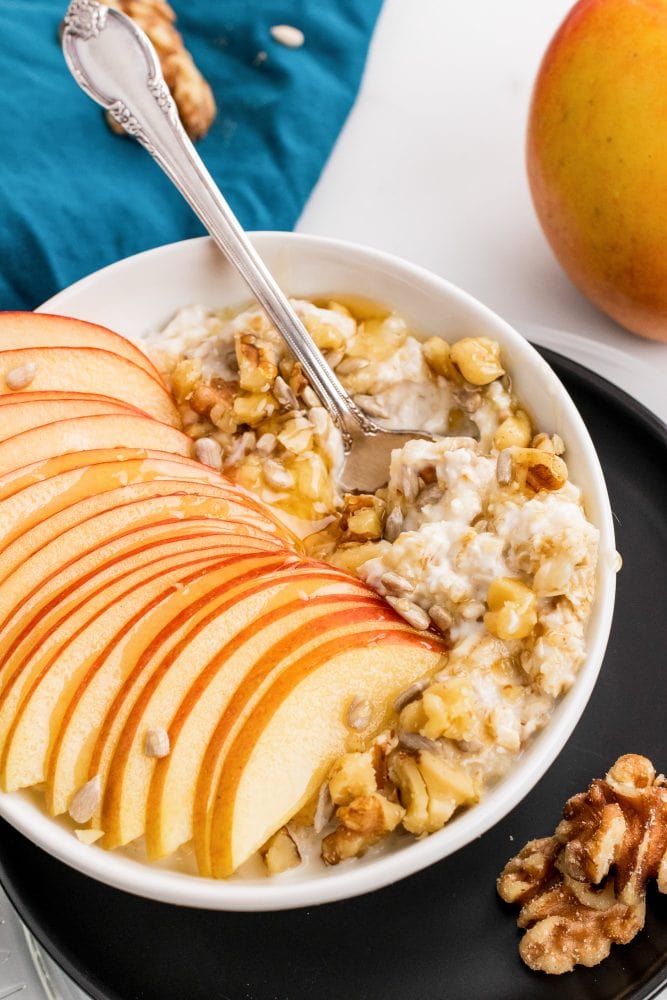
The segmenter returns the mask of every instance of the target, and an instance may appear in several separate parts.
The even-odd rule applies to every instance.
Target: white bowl
[[[596,598],[588,628],[588,656],[571,690],[560,700],[547,727],[530,744],[507,775],[477,806],[455,817],[443,830],[419,841],[407,841],[374,852],[361,859],[326,870],[314,866],[275,878],[212,880],[142,862],[121,853],[80,844],[69,829],[48,817],[30,792],[0,795],[0,814],[35,843],[64,862],[101,881],[136,894],[172,903],[212,909],[267,910],[313,905],[357,895],[390,884],[453,853],[492,827],[530,791],[561,750],[581,715],[596,681],[610,631],[615,591],[615,545],[611,511],[602,471],[584,423],[560,381],[534,349],[502,319],[444,279],[392,256],[363,247],[317,237],[279,233],[257,233],[252,240],[283,288],[293,296],[361,295],[395,308],[419,334],[452,338],[484,334],[499,341],[517,393],[543,429],[558,433],[568,444],[568,463],[573,481],[582,487],[588,515],[600,531],[600,555]],[[197,302],[213,307],[243,304],[249,297],[246,289],[207,237],[165,246],[122,261],[85,278],[43,304],[39,309],[102,323],[134,339],[166,322],[179,307]]]

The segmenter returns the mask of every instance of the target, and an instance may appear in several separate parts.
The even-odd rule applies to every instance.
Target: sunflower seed
[[[398,735],[399,744],[405,748],[412,751],[427,751],[437,753],[442,753],[443,748],[441,743],[427,738],[418,733],[413,733],[402,730],[399,730]]]
[[[288,48],[299,48],[304,44],[305,40],[304,33],[298,28],[291,25],[283,24],[275,25],[270,28],[270,33],[274,40]]]
[[[425,677],[416,681],[398,695],[393,704],[394,711],[400,713],[405,706],[416,700],[429,685],[431,682],[429,678]]]
[[[403,522],[403,514],[401,508],[397,505],[388,513],[385,523],[384,536],[388,541],[393,542],[397,539],[402,530]]]
[[[5,378],[6,385],[10,390],[15,391],[24,389],[32,383],[37,373],[37,365],[33,361],[24,365],[12,369],[6,373]]]
[[[195,442],[194,449],[196,458],[203,464],[219,471],[222,466],[222,449],[219,443],[214,438],[206,437],[202,437]]]
[[[404,596],[414,591],[414,587],[409,580],[397,573],[391,571],[386,573],[382,576],[380,581],[383,586],[390,594],[398,596],[402,595]]]
[[[167,731],[163,728],[155,728],[147,731],[145,739],[144,752],[147,757],[156,758],[163,758],[169,755],[170,751],[170,740]]]
[[[336,371],[338,374],[343,376],[353,374],[365,368],[369,365],[369,361],[362,358],[344,358],[337,367]]]
[[[443,489],[439,484],[433,483],[422,488],[415,499],[415,504],[419,511],[425,506],[438,502],[443,497]]]
[[[93,817],[100,803],[101,797],[101,779],[99,775],[95,776],[78,789],[71,800],[69,808],[69,814],[74,821],[78,823],[86,823]]]
[[[511,482],[512,476],[512,457],[511,450],[507,448],[499,453],[497,461],[496,476],[497,482],[501,485],[507,485]]]
[[[435,603],[429,610],[429,616],[438,629],[444,634],[451,626],[453,622],[452,616],[443,608]]]
[[[347,716],[347,723],[350,728],[360,732],[367,728],[370,722],[371,714],[371,707],[370,703],[367,699],[355,696],[348,709]]]
[[[74,832],[79,841],[87,845],[91,845],[101,838],[104,834],[104,831],[97,829],[89,829],[76,829]]]
[[[331,799],[328,782],[325,781],[321,786],[319,791],[317,803],[313,820],[313,828],[315,833],[318,834],[327,826],[333,814],[334,809],[334,805]]]
[[[399,598],[388,596],[385,599],[411,626],[418,630],[424,630],[428,628],[430,624],[430,620],[428,614],[420,606],[404,597]]]

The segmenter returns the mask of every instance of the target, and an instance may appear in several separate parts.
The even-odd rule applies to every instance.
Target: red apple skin
[[[527,171],[537,216],[554,253],[574,284],[598,307],[630,331],[655,340],[667,341],[667,68],[667,0],[580,0],[565,18],[546,51],[535,84],[529,116],[527,140]]]

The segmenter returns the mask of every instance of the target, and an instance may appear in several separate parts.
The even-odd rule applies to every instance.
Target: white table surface
[[[571,0],[469,0],[385,0],[373,41],[360,96],[300,221],[299,230],[358,241],[401,255],[448,278],[497,311],[530,338],[552,342],[551,330],[565,331],[561,351],[593,367],[667,419],[667,346],[644,340],[625,331],[590,304],[569,282],[549,249],[533,211],[524,168],[525,129],[531,89],[543,53],[555,29],[571,7]],[[568,333],[586,338],[586,344],[567,338]]]

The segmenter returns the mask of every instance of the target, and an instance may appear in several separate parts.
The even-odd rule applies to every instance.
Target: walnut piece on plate
[[[522,959],[533,970],[558,974],[570,971],[577,965],[594,966],[608,956],[612,944],[627,944],[644,926],[646,883],[656,877],[660,892],[667,893],[667,786],[664,776],[657,776],[650,760],[630,753],[619,758],[604,779],[595,779],[587,791],[571,797],[564,807],[563,818],[553,836],[531,841],[508,863],[498,879],[497,889],[503,901],[522,905],[517,924],[526,931],[519,948]]]

